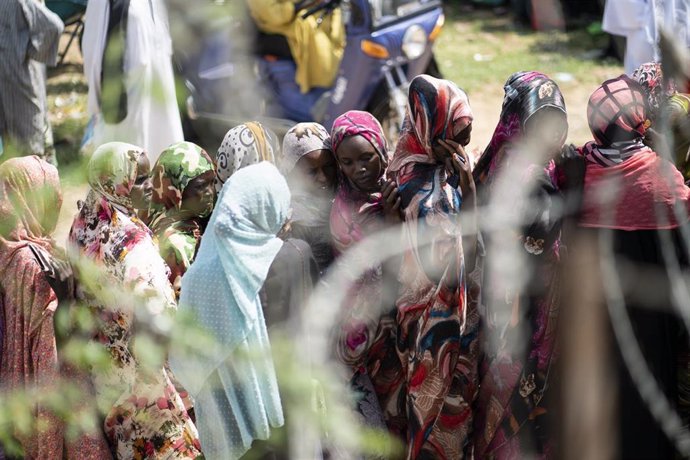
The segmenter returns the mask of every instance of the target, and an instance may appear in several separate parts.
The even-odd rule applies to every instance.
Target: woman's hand
[[[382,191],[382,198],[384,218],[387,224],[399,224],[402,220],[400,211],[401,205],[401,198],[398,192],[397,184],[393,180],[388,180],[383,184]]]
[[[461,144],[451,140],[439,140],[439,144],[445,149],[448,155],[445,160],[446,169],[449,175],[457,175],[459,179],[459,186],[462,193],[463,199],[474,197],[476,193],[475,183],[473,178],[469,158]]]

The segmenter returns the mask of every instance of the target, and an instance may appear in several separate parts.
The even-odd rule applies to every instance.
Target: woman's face
[[[525,126],[525,137],[526,141],[542,147],[546,153],[552,155],[560,151],[563,146],[568,130],[567,116],[560,110],[548,107],[539,111],[529,118]]]
[[[323,149],[311,152],[301,157],[296,164],[293,175],[293,182],[298,181],[297,187],[310,193],[316,195],[331,195],[335,187],[337,166],[335,158],[331,151]]]
[[[380,190],[379,179],[382,175],[384,171],[383,165],[381,159],[371,143],[361,136],[358,135],[345,138],[338,147],[336,154],[340,167],[343,173],[350,181],[354,185],[359,189],[366,192],[372,192]]]
[[[151,167],[150,162],[146,154],[142,154],[139,158],[137,165],[137,177],[134,185],[130,193],[130,198],[135,209],[143,210],[148,209],[150,203],[153,191],[152,181],[150,177]]]
[[[454,136],[453,135],[450,139],[464,147],[468,145],[471,139],[472,127],[472,122]],[[434,158],[441,163],[445,162],[448,155],[447,150],[441,145],[436,141],[432,146],[432,150],[434,154]]]
[[[215,201],[215,175],[213,171],[209,171],[191,180],[186,186],[182,196],[181,208],[186,211],[195,216],[205,217],[211,214]]]

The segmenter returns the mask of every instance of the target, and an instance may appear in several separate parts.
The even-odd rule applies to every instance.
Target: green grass
[[[576,83],[594,87],[621,64],[609,59],[601,59],[599,51],[604,51],[609,39],[595,27],[584,27],[566,32],[534,32],[515,25],[511,15],[499,16],[485,10],[463,12],[456,6],[451,5],[446,8],[447,20],[445,28],[436,44],[436,54],[445,77],[451,79],[470,93],[480,92],[488,86],[503,85],[509,75],[519,70],[537,70],[552,76],[556,74],[570,74]]]
[[[52,126],[57,158],[60,166],[61,173],[69,169],[80,161],[79,150],[87,121],[87,94],[88,88],[84,79],[81,66],[73,65],[67,65],[50,70],[47,88],[48,94],[48,102],[50,109],[50,119]]]

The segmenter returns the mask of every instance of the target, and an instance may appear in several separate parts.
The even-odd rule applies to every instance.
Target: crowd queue
[[[378,121],[368,112],[350,111],[337,118],[330,133],[318,123],[299,123],[282,140],[260,123],[248,122],[229,130],[214,157],[193,143],[179,142],[164,149],[152,164],[142,147],[112,141],[98,146],[88,164],[88,191],[73,222],[65,251],[53,238],[62,201],[57,169],[37,156],[9,159],[0,165],[0,383],[5,393],[45,387],[64,374],[85,395],[92,393],[100,429],[75,437],[51,411],[36,404],[34,429],[15,434],[27,458],[238,458],[258,452],[278,458],[287,453],[262,443],[285,425],[298,424],[283,406],[283,385],[270,358],[272,327],[302,315],[312,289],[348,258],[342,257],[371,235],[387,230],[400,254],[368,265],[348,288],[335,325],[332,356],[341,366],[356,403],[352,409],[364,425],[387,431],[404,446],[404,459],[559,458],[559,391],[561,307],[578,308],[565,300],[563,267],[572,253],[569,239],[573,234],[610,235],[615,258],[665,270],[669,265],[688,266],[688,250],[681,233],[687,230],[690,190],[688,186],[688,98],[664,80],[659,65],[650,62],[633,73],[603,82],[591,95],[586,113],[594,140],[578,148],[567,144],[567,106],[556,81],[536,71],[518,72],[508,78],[500,118],[489,144],[476,160],[465,153],[475,121],[467,94],[452,82],[423,75],[411,81],[406,119],[396,147],[389,145]],[[625,299],[638,343],[670,405],[682,411],[688,371],[680,321],[671,308],[649,309],[650,297]],[[609,327],[612,369],[617,391],[618,453],[624,458],[673,458],[674,448],[641,396]],[[151,370],[141,363],[135,346],[140,322],[187,313],[216,341],[205,353],[190,356],[172,347],[163,364]],[[57,309],[87,306],[95,321],[91,339],[106,350],[112,365],[80,371],[65,369],[54,322]]]

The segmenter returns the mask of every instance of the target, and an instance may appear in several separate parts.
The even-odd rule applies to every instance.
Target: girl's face
[[[139,158],[137,166],[137,177],[134,185],[130,193],[130,198],[135,209],[143,210],[148,209],[151,199],[153,191],[152,181],[150,177],[151,167],[150,162],[146,154],[142,154]]]
[[[331,151],[323,149],[311,152],[301,157],[296,164],[292,178],[292,182],[298,181],[296,185],[299,188],[315,195],[331,196],[335,187],[337,166],[335,158]]]
[[[196,216],[206,217],[212,212],[215,200],[215,189],[214,185],[215,179],[215,175],[213,171],[209,171],[191,180],[186,186],[182,196],[182,201],[181,208]]]
[[[342,172],[355,187],[364,192],[374,192],[380,190],[379,180],[383,173],[384,169],[381,159],[371,143],[361,136],[358,135],[345,138],[338,147],[336,154]]]

